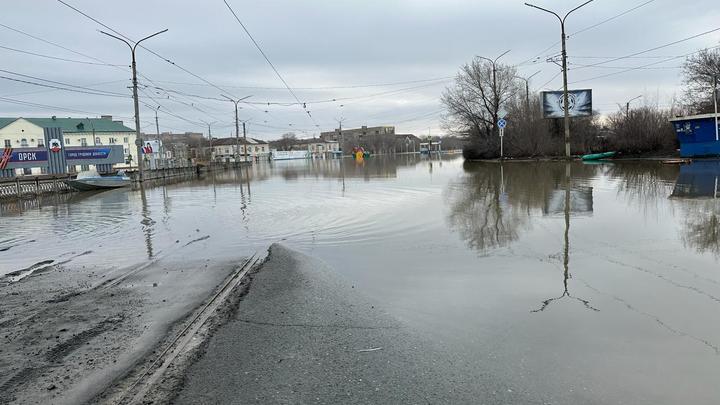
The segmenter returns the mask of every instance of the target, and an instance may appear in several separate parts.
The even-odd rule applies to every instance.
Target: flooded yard
[[[548,403],[715,404],[720,396],[720,225],[720,163],[706,160],[683,166],[664,165],[658,162],[592,164],[552,162],[469,163],[460,158],[427,159],[412,155],[370,157],[360,164],[350,160],[318,160],[260,163],[243,170],[209,173],[201,178],[142,189],[61,195],[0,205],[0,285],[43,282],[48,266],[61,264],[62,274],[92,274],[95,281],[124,269],[155,262],[169,268],[185,262],[212,267],[263,249],[278,241],[329,264],[343,278],[384,307],[392,315],[491,375],[499,375],[515,389],[534,394]]]

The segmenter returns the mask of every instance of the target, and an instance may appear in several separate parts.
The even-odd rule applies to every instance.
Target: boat
[[[594,161],[611,158],[615,156],[618,153],[614,151],[610,151],[612,152],[597,153],[593,154],[587,154],[582,156],[582,160],[585,161]]]
[[[132,184],[132,179],[125,175],[124,171],[120,171],[115,175],[110,175],[102,176],[94,170],[80,172],[75,179],[65,180],[65,183],[75,189],[82,191],[99,190],[120,188],[128,186]]]

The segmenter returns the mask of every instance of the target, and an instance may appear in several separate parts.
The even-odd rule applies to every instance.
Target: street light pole
[[[140,130],[139,105],[137,86],[137,81],[136,62],[135,51],[137,47],[141,42],[168,31],[168,28],[145,37],[132,44],[127,40],[100,30],[101,33],[113,38],[121,41],[130,47],[132,58],[132,75],[134,107],[136,132],[136,142],[135,140],[139,174],[138,181],[142,182],[144,171],[142,157],[142,147],[143,141],[141,137]]]
[[[636,97],[635,97],[631,99],[626,102],[626,119],[629,119],[629,111],[630,103],[635,100],[644,97],[641,95]]]
[[[526,98],[526,106],[528,111],[530,111],[529,87],[529,83],[530,79],[541,72],[540,70],[526,78],[519,76],[515,76],[518,78],[524,81],[525,82]]]
[[[238,104],[242,101],[252,96],[247,96],[236,100],[232,98],[225,95],[221,95],[230,101],[234,104],[235,108],[235,116],[236,138],[236,146],[235,161],[237,164],[238,160],[239,150],[239,127],[238,108]]]
[[[510,49],[501,54],[493,60],[482,56],[476,55],[476,57],[486,60],[490,62],[492,67],[492,73],[493,101],[496,111],[499,111],[500,107],[499,102],[500,104],[500,97],[498,93],[497,87],[496,74],[496,64],[499,59],[503,56],[510,52]],[[496,123],[498,119],[497,112],[493,118]]]
[[[212,163],[213,159],[212,138],[211,131],[211,125],[215,124],[217,122],[209,122],[201,120],[199,121],[207,125],[208,129],[209,146],[210,150],[210,160]]]
[[[718,97],[718,76],[714,76],[713,87],[714,110],[715,116],[715,125],[716,141],[720,141],[720,130],[718,127],[718,101],[717,103]]]
[[[570,142],[570,125],[568,105],[569,105],[567,72],[567,55],[566,46],[565,23],[566,18],[573,12],[588,4],[594,0],[589,0],[571,10],[562,18],[556,13],[547,9],[528,3],[524,4],[528,6],[532,7],[551,14],[557,17],[560,22],[561,26],[562,60],[563,83],[564,93],[563,99],[564,107],[564,121],[565,143],[565,154],[567,159],[571,159]]]

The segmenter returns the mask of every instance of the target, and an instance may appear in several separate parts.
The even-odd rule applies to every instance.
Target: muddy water
[[[0,205],[0,274],[21,271],[29,272],[53,259],[81,272],[84,267],[115,269],[136,265],[160,257],[180,261],[202,257],[218,262],[247,254],[279,240],[329,263],[345,278],[383,304],[395,316],[500,376],[552,403],[715,404],[720,396],[720,203],[720,162],[698,162],[688,166],[666,166],[656,162],[593,165],[556,163],[463,163],[462,159],[426,160],[411,155],[394,158],[371,158],[361,164],[350,161],[302,161],[259,164],[250,169],[211,174],[200,179],[139,190],[56,196],[44,200]]]

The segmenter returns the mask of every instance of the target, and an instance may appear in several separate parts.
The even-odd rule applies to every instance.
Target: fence
[[[10,181],[6,181],[0,182],[0,199],[21,198],[27,196],[35,196],[48,193],[57,193],[74,191],[71,187],[66,184],[63,180],[72,178],[69,176],[45,176],[43,177],[17,177]]]

